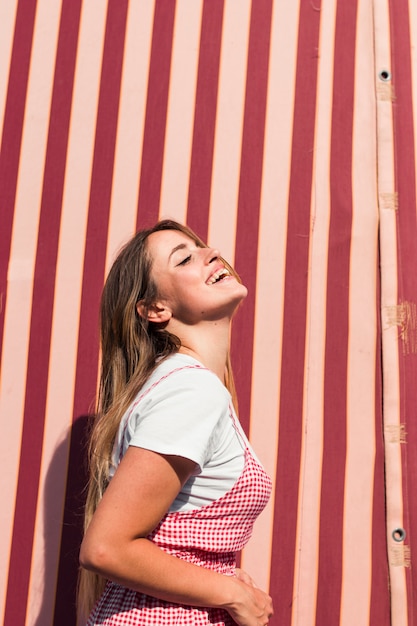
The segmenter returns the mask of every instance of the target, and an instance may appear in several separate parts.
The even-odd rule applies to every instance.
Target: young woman
[[[249,576],[236,568],[235,555],[249,539],[254,521],[268,500],[272,484],[251,449],[235,415],[232,398],[234,394],[233,379],[229,361],[230,320],[248,291],[217,250],[207,247],[190,229],[167,219],[149,230],[140,232],[123,248],[111,269],[104,288],[101,307],[101,336],[102,362],[97,413],[90,440],[90,478],[86,509],[86,530],[80,553],[81,571],[79,595],[81,610],[91,612],[87,625],[215,625],[264,626],[272,614],[272,598],[256,587]]]

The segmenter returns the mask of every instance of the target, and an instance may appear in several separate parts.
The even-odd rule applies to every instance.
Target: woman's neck
[[[230,324],[224,324],[216,322],[207,322],[191,327],[187,327],[186,331],[178,335],[181,341],[180,353],[187,354],[193,357],[199,361],[218,376],[224,384],[225,371],[227,356],[229,350],[230,332]]]

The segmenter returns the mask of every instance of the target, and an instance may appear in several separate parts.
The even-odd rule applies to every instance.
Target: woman
[[[235,415],[230,393],[235,394],[229,359],[230,321],[247,290],[217,250],[207,247],[190,229],[167,219],[149,230],[139,232],[122,250],[111,269],[104,288],[101,306],[101,333],[102,361],[97,414],[90,441],[90,478],[86,509],[86,530],[80,553],[81,573],[79,596],[81,609],[89,611],[98,598],[87,625],[155,624],[263,626],[272,614],[271,597],[256,587],[248,575],[235,568],[235,554],[247,543],[255,519],[267,503],[271,482],[252,452]]]

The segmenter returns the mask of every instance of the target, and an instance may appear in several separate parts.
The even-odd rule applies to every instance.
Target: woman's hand
[[[240,580],[245,583],[252,586],[257,587],[253,580],[248,573],[243,570],[240,568],[236,568],[235,571],[235,575],[238,580]]]
[[[225,607],[235,622],[240,626],[267,626],[269,619],[273,614],[273,609],[272,600],[270,596],[258,588],[248,574],[242,570],[236,569],[236,576],[233,580],[237,586],[235,592],[233,601],[230,605]]]

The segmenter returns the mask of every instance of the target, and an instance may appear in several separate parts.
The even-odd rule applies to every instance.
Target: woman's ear
[[[149,306],[146,306],[143,301],[139,301],[136,305],[136,309],[139,315],[143,318],[151,322],[158,323],[166,323],[172,318],[172,313],[169,308],[168,308],[159,302],[153,304]]]

